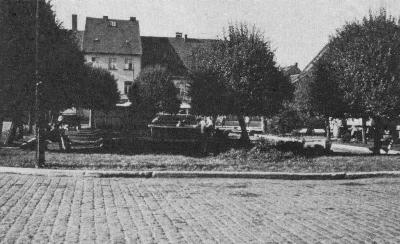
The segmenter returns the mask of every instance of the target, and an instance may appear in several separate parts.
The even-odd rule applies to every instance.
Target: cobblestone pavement
[[[117,243],[296,243],[373,243],[400,243],[400,179],[374,179],[351,181],[296,181],[229,179],[143,179],[85,178],[30,176],[0,174],[0,242],[9,243],[39,242],[44,243],[78,242]]]

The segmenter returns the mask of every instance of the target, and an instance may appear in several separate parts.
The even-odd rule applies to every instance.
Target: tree
[[[120,99],[120,94],[117,85],[116,80],[112,74],[107,70],[100,68],[93,67],[89,65],[85,65],[85,73],[84,75],[85,79],[81,83],[80,93],[85,96],[76,100],[80,101],[79,102],[78,106],[84,108],[104,110],[109,110],[113,109]]]
[[[343,92],[339,87],[338,81],[334,75],[332,75],[332,68],[330,63],[322,57],[317,63],[315,72],[312,75],[312,79],[310,83],[309,98],[309,108],[311,112],[324,118],[325,125],[326,129],[326,135],[329,140],[330,138],[330,127],[329,118],[343,118],[345,112],[348,112],[348,105],[344,101],[344,96]]]
[[[36,1],[16,0],[1,0],[0,5],[0,48],[0,101],[3,106],[3,112],[12,118],[13,123],[11,136],[15,130],[15,125],[21,124],[24,113],[33,112],[35,101],[35,87],[36,83],[35,72],[35,27]],[[79,99],[84,97],[80,92],[80,86],[83,76],[83,68],[84,58],[76,43],[73,32],[63,29],[57,21],[49,3],[41,0],[39,6],[39,56],[38,69],[41,83],[39,97],[41,114],[46,114],[45,111],[59,111],[73,106],[80,103]],[[9,141],[13,140],[12,136]]]
[[[191,109],[194,114],[199,114],[213,117],[214,118],[228,110],[229,105],[229,96],[226,85],[223,81],[222,71],[218,69],[217,59],[216,52],[213,51],[217,49],[218,43],[214,42],[207,46],[203,46],[195,50],[193,54],[194,56],[194,66],[190,73],[190,81],[189,96],[191,99]]]
[[[154,117],[157,113],[162,112],[171,113],[173,114],[179,112],[180,103],[178,96],[178,91],[171,79],[172,78],[166,69],[159,66],[155,66],[153,67],[149,66],[142,70],[138,77],[135,81],[133,86],[128,93],[128,97],[132,104],[133,110],[141,115],[147,121]]]
[[[204,89],[200,86],[192,86],[191,94],[196,94],[200,97],[204,97],[208,96],[213,97],[213,102],[208,104],[211,108],[202,105],[203,101],[200,99],[195,99],[191,102],[193,107],[201,108],[202,106],[205,108],[198,111],[200,113],[208,113],[213,109],[214,113],[225,114],[232,114],[237,116],[241,127],[241,140],[246,143],[249,141],[244,116],[271,116],[279,112],[282,106],[283,101],[291,99],[293,89],[288,79],[277,66],[274,59],[274,53],[271,49],[269,42],[265,41],[263,35],[254,27],[250,29],[246,24],[238,24],[229,26],[227,35],[221,40],[216,41],[208,50],[202,50],[209,55],[198,55],[195,59],[197,70],[202,71],[193,74],[200,80],[205,80],[204,77],[208,78],[206,72],[211,69],[212,71],[211,87],[216,87],[219,92],[208,89]],[[230,106],[217,106],[219,104],[225,104]],[[218,104],[219,98],[222,101]]]
[[[335,78],[341,91],[345,102],[350,108],[350,115],[360,117],[372,118],[374,122],[374,153],[379,155],[384,120],[398,118],[400,111],[400,29],[396,19],[386,14],[385,10],[381,10],[379,14],[375,15],[371,13],[361,21],[355,21],[347,24],[337,31],[337,32],[331,39],[329,45],[328,59],[331,67],[329,70],[330,76]]]

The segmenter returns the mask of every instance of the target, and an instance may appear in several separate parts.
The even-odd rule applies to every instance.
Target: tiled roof
[[[160,65],[166,67],[175,75],[185,75],[187,71],[191,69],[193,65],[193,52],[199,47],[204,45],[208,45],[213,40],[205,39],[184,38],[178,37],[173,38],[171,37],[149,37],[143,36],[141,38],[143,51],[142,60],[142,66],[155,65],[159,64]]]
[[[142,56],[142,67],[158,65],[165,67],[174,75],[185,75],[187,70],[181,59],[176,52],[174,48],[169,41],[169,38],[165,37],[142,36],[141,39],[143,53]]]
[[[170,43],[173,47],[175,51],[178,55],[184,64],[187,69],[191,69],[193,66],[193,51],[194,51],[198,48],[205,45],[210,45],[213,40],[207,39],[182,38],[168,38]]]
[[[138,20],[120,20],[100,18],[95,18],[87,17],[83,39],[83,51],[87,53],[98,53],[119,54],[142,55],[142,50]],[[110,21],[115,21],[116,26],[111,26]]]
[[[328,45],[325,45],[319,53],[311,60],[303,70],[302,72],[307,72],[313,69],[314,68],[316,63],[322,56],[324,54],[328,51]]]
[[[303,70],[293,81],[293,83],[295,83],[306,77],[310,76],[310,74],[314,71],[315,67],[315,65],[320,59],[328,50],[328,44],[322,48],[322,49],[306,66]]]

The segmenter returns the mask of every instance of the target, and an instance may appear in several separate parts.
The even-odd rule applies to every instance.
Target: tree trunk
[[[213,125],[212,126],[214,131],[216,127],[217,116],[216,115],[212,115],[214,116],[211,116]]]
[[[343,118],[341,119],[342,125],[340,129],[340,131],[339,135],[340,133],[340,138],[343,138],[343,134],[344,136],[347,132],[348,131],[347,126],[347,119],[345,118]]]
[[[241,135],[240,139],[243,144],[245,145],[249,144],[250,141],[246,126],[245,120],[243,115],[237,115],[240,127],[241,127]]]
[[[331,139],[330,125],[330,121],[328,116],[326,119],[325,117],[325,123],[326,133],[326,137],[329,142]]]
[[[1,114],[0,115],[0,146],[1,144],[2,133],[3,125],[3,118]]]
[[[93,121],[93,111],[91,108],[89,111],[88,126],[89,128],[93,129],[95,127]]]
[[[367,144],[367,140],[366,129],[366,118],[361,118],[362,122],[362,142],[363,144]]]
[[[28,118],[28,133],[30,136],[33,132],[33,124],[32,111],[29,111]]]
[[[374,122],[374,128],[373,135],[374,139],[373,154],[375,155],[379,155],[382,144],[381,140],[382,136],[382,124],[380,119],[378,118],[373,118]]]
[[[36,165],[34,165],[38,168],[43,167],[45,162],[45,127],[47,123],[44,117],[44,115],[40,114],[39,115],[39,119],[37,125],[37,129],[36,134],[37,132],[36,157]]]

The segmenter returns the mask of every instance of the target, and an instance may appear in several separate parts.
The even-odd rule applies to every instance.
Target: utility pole
[[[39,87],[41,83],[39,73],[39,1],[41,0],[36,0],[36,12],[35,19],[36,23],[35,28],[35,108],[36,130],[36,142],[35,167],[42,167],[45,161],[45,150],[41,136],[43,136],[41,132],[42,128],[41,129],[42,119],[42,115],[40,111],[39,96]]]

